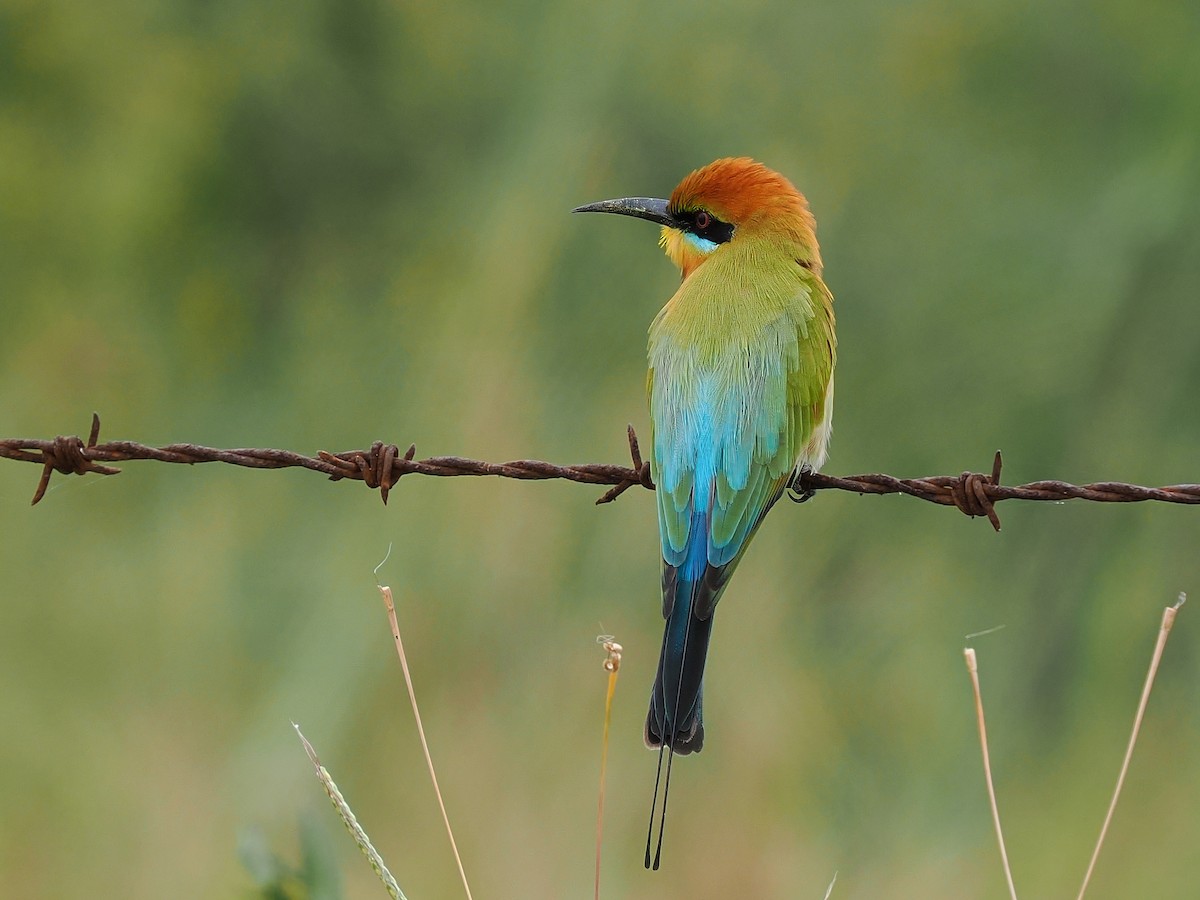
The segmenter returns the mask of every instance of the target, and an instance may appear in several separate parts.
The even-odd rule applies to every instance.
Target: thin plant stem
[[[1135,717],[1133,727],[1116,784],[1099,836],[1076,900],[1083,900],[1100,853],[1126,777],[1148,703],[1164,648],[1178,611],[1186,600],[1186,594],[1180,593],[1176,603],[1164,609],[1154,650]]]
[[[453,833],[438,782],[423,726],[403,645],[391,589],[384,585],[377,585],[386,606],[395,644],[401,665],[422,748],[457,866],[468,900],[473,900],[469,885]]]
[[[823,900],[830,900],[832,893],[837,881],[838,874],[836,870],[834,875],[830,882],[824,895]]]
[[[973,688],[979,734],[988,795],[995,829],[1009,893],[1012,900],[1017,900],[1017,897],[1003,835],[991,770],[983,705],[980,686],[976,656],[973,648],[967,646],[963,651]]]
[[[606,656],[603,666],[608,673],[603,732],[601,766],[598,799],[595,869],[595,900],[599,900],[600,890],[601,855],[607,758],[612,705],[623,649],[611,636],[605,635],[597,639],[606,651]]]
[[[301,731],[297,723],[291,722],[310,761],[314,766],[316,773],[332,803],[361,851],[368,860],[393,900],[407,900],[397,883],[356,818],[331,776],[321,763],[314,749]]]

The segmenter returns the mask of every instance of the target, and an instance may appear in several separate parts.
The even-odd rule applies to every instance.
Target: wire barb
[[[651,478],[649,462],[643,462],[635,429],[631,423],[627,427],[627,433],[631,455],[632,467],[629,471],[635,477],[624,479],[604,494],[596,501],[596,505],[610,503],[635,484],[639,484],[651,490],[656,488]]]
[[[100,425],[98,413],[94,413],[86,446],[78,436],[58,436],[53,441],[43,442],[44,446],[39,447],[41,459],[28,457],[29,461],[39,461],[43,463],[43,470],[30,505],[36,505],[46,493],[52,473],[56,471],[65,474],[77,474],[81,475],[91,472],[107,475],[118,474],[120,470],[113,467],[96,464],[86,453],[96,447]]]
[[[951,496],[955,506],[969,517],[986,516],[996,532],[1000,531],[1001,525],[993,504],[986,491],[988,485],[998,486],[1002,464],[1002,453],[998,450],[995,454],[991,476],[970,472],[963,472],[957,481],[951,485]]]
[[[127,440],[99,443],[99,417],[94,414],[87,443],[77,436],[60,436],[53,439],[0,439],[0,457],[42,465],[43,471],[33,498],[34,505],[45,495],[52,473],[112,475],[120,471],[106,463],[145,460],[186,464],[213,462],[260,469],[299,467],[319,472],[334,480],[358,480],[379,491],[384,502],[401,476],[412,474],[441,477],[464,476],[492,476],[523,480],[566,480],[587,484],[612,486],[596,502],[610,503],[635,484],[654,491],[649,462],[643,460],[633,425],[627,429],[631,466],[604,464],[558,465],[534,459],[495,463],[454,456],[415,459],[415,444],[401,455],[398,446],[377,441],[369,449],[332,453],[321,450],[315,458],[285,450],[260,448],[222,449],[187,443],[155,448]],[[1049,480],[1014,486],[1000,485],[1001,457],[997,450],[990,475],[965,471],[959,475],[902,479],[882,473],[839,477],[804,471],[797,472],[787,487],[801,498],[826,489],[864,494],[903,494],[944,506],[954,506],[968,516],[986,516],[997,531],[1001,525],[993,505],[1002,500],[1062,501],[1076,499],[1098,502],[1133,502],[1154,501],[1181,504],[1200,504],[1200,484],[1188,483],[1155,488],[1110,481],[1081,485]]]

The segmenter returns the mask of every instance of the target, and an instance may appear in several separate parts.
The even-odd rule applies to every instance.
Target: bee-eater
[[[666,623],[645,731],[646,746],[659,749],[659,775],[664,747],[669,749],[662,815],[664,819],[672,756],[699,751],[703,744],[702,695],[704,667],[716,605],[761,522],[797,470],[816,470],[825,460],[831,425],[836,344],[833,299],[824,283],[814,221],[804,196],[783,176],[748,158],[720,159],[686,176],[667,200],[637,197],[602,201],[577,208],[575,212],[605,212],[637,217],[662,225],[660,244],[682,274],[682,283],[650,325],[648,391],[652,428],[651,472],[656,485],[662,565],[662,610]]]

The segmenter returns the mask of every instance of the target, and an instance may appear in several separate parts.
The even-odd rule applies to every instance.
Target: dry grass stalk
[[[422,748],[458,869],[468,900],[473,900],[470,889],[445,806],[430,753],[419,710],[403,645],[393,598],[390,586],[377,585],[386,607],[396,648],[402,668]]]
[[[967,647],[963,651],[973,688],[976,711],[988,796],[1009,893],[1012,900],[1018,900],[1005,845],[991,771],[985,721],[975,652],[973,648]]]
[[[602,744],[601,770],[598,797],[595,870],[595,900],[599,900],[600,889],[601,854],[607,758],[612,702],[619,670],[623,648],[611,635],[604,635],[596,638],[607,653],[602,667],[608,673]]]
[[[1083,900],[1115,810],[1128,770],[1160,661],[1177,612],[1186,600],[1186,594],[1181,592],[1176,603],[1164,609],[1156,643],[1137,710],[1132,730],[1115,788],[1099,836],[1076,900]]]

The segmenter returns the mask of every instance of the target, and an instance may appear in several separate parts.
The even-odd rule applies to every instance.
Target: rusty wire
[[[415,444],[402,453],[396,445],[376,441],[369,449],[330,453],[321,450],[315,458],[279,449],[221,449],[191,444],[174,444],[156,448],[129,441],[98,442],[100,422],[95,414],[86,444],[79,436],[60,436],[53,439],[0,439],[0,457],[41,464],[43,468],[32,502],[36,505],[44,495],[53,473],[111,475],[121,471],[106,463],[145,459],[188,464],[219,462],[245,467],[273,469],[299,467],[321,472],[332,480],[353,479],[379,489],[384,503],[399,478],[410,473],[432,476],[494,476],[526,480],[562,479],[588,484],[612,486],[595,503],[609,503],[635,484],[653,490],[649,462],[643,461],[634,428],[627,428],[632,465],[592,464],[562,466],[538,460],[519,460],[496,464],[452,455],[415,460]],[[1000,483],[1001,455],[997,451],[990,474],[966,471],[959,475],[902,479],[880,473],[841,477],[800,471],[789,485],[794,500],[801,501],[821,490],[839,490],[862,494],[904,494],[944,506],[954,506],[968,516],[985,516],[998,532],[1001,525],[993,504],[1002,500],[1061,501],[1075,499],[1103,502],[1155,501],[1182,504],[1200,504],[1200,484],[1179,484],[1156,488],[1118,482],[1102,482],[1080,485],[1048,480],[1009,487]]]

